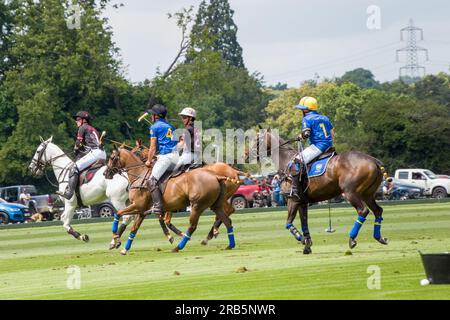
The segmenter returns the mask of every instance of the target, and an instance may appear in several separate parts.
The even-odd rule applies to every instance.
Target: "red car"
[[[255,181],[248,179],[240,186],[231,199],[231,203],[233,207],[237,210],[250,207],[253,207],[255,200],[255,195],[261,195],[263,191],[260,183],[257,184]],[[270,189],[266,186],[267,193],[270,195]]]

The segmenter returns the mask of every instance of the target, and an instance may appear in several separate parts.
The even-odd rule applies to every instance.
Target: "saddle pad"
[[[307,173],[309,178],[316,177],[323,175],[326,171],[327,166],[329,161],[334,155],[334,154],[329,155],[331,156],[318,160],[317,160],[312,163],[308,166],[308,171]]]

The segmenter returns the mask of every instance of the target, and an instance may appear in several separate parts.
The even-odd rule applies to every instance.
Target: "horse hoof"
[[[174,239],[175,238],[172,237],[168,238],[168,240],[170,243],[171,245],[174,241]]]
[[[88,235],[86,234],[85,234],[81,236],[81,240],[82,240],[87,243],[88,241],[89,243],[89,239],[90,240]]]
[[[176,246],[173,250],[172,248],[172,252],[175,253],[179,252],[179,248],[177,247]]]
[[[120,252],[121,255],[127,255],[127,251],[128,252],[126,249],[122,249]]]
[[[357,242],[355,239],[351,238],[349,240],[349,245],[350,249],[353,249],[355,246],[356,248]]]
[[[311,248],[307,246],[306,245],[303,251],[303,254],[307,255],[305,254],[311,254],[312,252]]]
[[[312,240],[311,238],[304,238],[304,241],[302,242],[305,246],[310,247],[313,245]]]
[[[383,237],[381,237],[375,240],[379,241],[378,242],[384,245],[387,245],[388,243],[388,239]]]
[[[225,249],[226,250],[231,250],[235,247],[234,246],[232,247],[228,245]]]
[[[208,243],[208,241],[206,240],[202,240],[201,242],[201,246],[202,245],[206,246]]]

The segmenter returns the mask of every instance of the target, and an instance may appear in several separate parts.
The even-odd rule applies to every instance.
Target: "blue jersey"
[[[327,150],[333,143],[331,135],[331,131],[333,127],[329,119],[324,115],[322,115],[312,110],[303,117],[302,126],[302,130],[309,128],[311,132],[309,139],[310,139],[310,143],[314,145],[318,148],[323,152]]]
[[[175,130],[173,126],[162,119],[158,119],[150,128],[150,138],[156,138],[157,143],[157,147],[161,155],[166,154],[173,152],[176,148],[177,143],[174,139],[173,134]]]

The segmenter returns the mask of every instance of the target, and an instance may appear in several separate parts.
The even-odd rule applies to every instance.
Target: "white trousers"
[[[187,152],[183,152],[181,156],[180,156],[177,164],[174,169],[174,171],[176,170],[180,167],[188,164],[195,163],[195,164],[199,163],[199,157],[197,153]]]
[[[171,153],[157,156],[157,160],[152,170],[151,177],[154,177],[158,181],[167,170],[172,169],[176,166],[179,160],[179,156],[177,151]]]
[[[301,160],[303,158],[304,163],[305,165],[312,161],[315,158],[321,154],[322,154],[322,151],[314,145],[310,145],[302,151],[301,156],[300,155],[300,154],[296,156],[296,158]]]
[[[81,171],[87,168],[98,160],[106,160],[106,154],[104,150],[98,149],[94,149],[90,151],[90,152],[80,159],[75,163],[77,167],[78,170]]]

